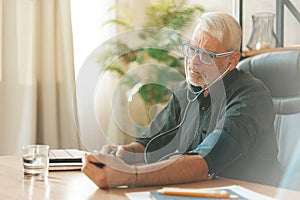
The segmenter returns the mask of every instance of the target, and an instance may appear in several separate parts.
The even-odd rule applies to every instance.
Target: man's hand
[[[105,188],[124,185],[133,185],[135,181],[135,171],[134,167],[127,164],[122,160],[112,155],[100,153],[96,155],[87,155],[85,158],[85,163],[82,169],[85,175],[89,177],[99,188]],[[96,166],[94,163],[101,163],[105,166],[101,168]]]
[[[109,154],[114,155],[119,158],[123,160],[128,163],[133,161],[134,154],[133,156],[132,153],[132,148],[128,148],[130,147],[127,145],[104,145],[101,150],[101,153],[105,154]]]
[[[104,154],[110,154],[114,155],[119,158],[123,160],[127,163],[142,162],[143,160],[143,156],[144,146],[139,143],[134,142],[126,145],[104,145],[101,150],[101,153]]]

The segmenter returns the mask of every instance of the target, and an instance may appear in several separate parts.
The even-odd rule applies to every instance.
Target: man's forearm
[[[175,158],[160,162],[147,165],[138,166],[137,168],[138,174],[135,186],[136,185],[138,186],[147,185],[154,185],[169,184],[189,182],[199,181],[208,179],[208,167],[204,159],[197,155],[186,155],[178,158]]]

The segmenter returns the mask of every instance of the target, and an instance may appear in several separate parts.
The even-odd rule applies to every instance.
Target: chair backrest
[[[243,60],[238,64],[237,68],[249,72],[257,78],[263,81],[269,89],[271,93],[276,114],[274,125],[275,131],[277,135],[278,151],[278,159],[284,170],[287,167],[296,145],[300,137],[300,50],[290,50],[288,51],[280,51],[270,52],[247,58]]]

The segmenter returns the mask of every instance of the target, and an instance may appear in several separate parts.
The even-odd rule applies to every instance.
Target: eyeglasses
[[[212,65],[214,62],[216,58],[220,57],[229,56],[233,54],[234,52],[235,51],[231,51],[218,54],[204,50],[200,49],[198,49],[189,44],[185,43],[182,44],[182,49],[184,56],[185,56],[190,59],[193,59],[198,53],[199,59],[203,64]]]

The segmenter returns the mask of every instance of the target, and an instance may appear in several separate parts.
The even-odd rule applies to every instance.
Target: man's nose
[[[199,65],[203,65],[203,64],[200,60],[199,54],[195,55],[191,60],[191,64],[194,65],[198,66]]]

